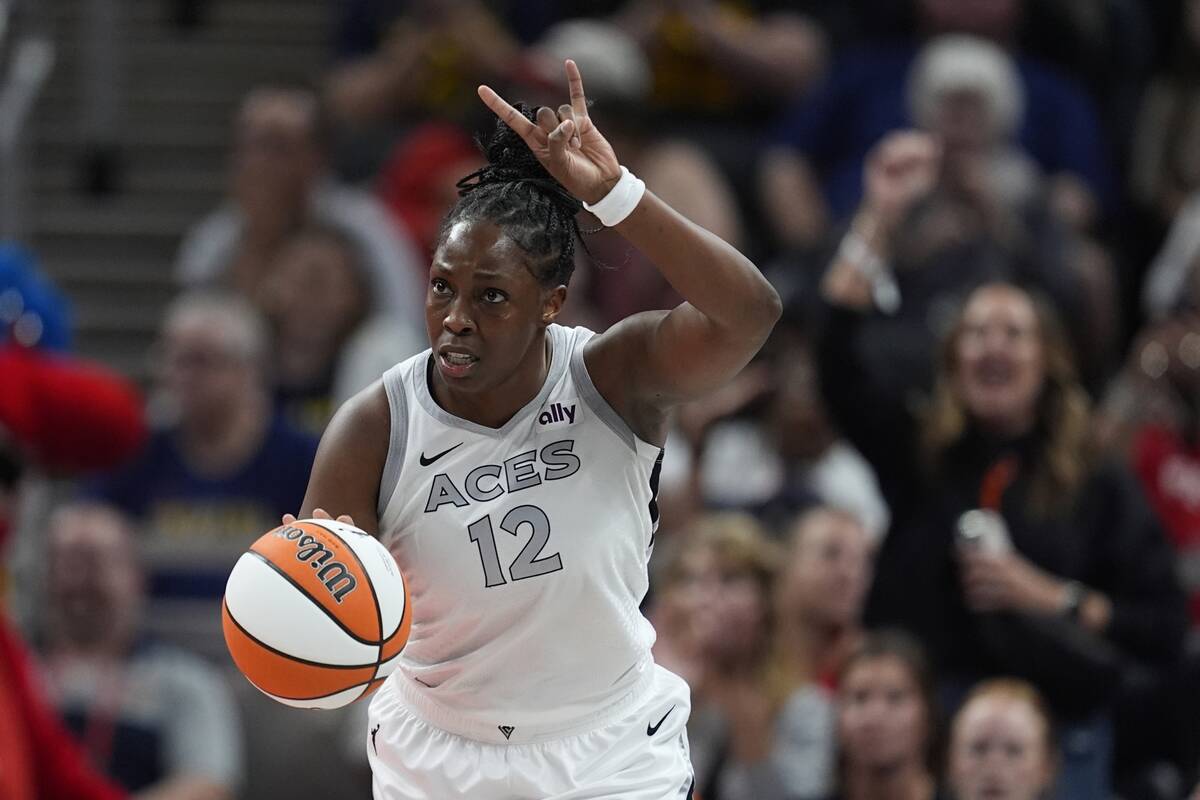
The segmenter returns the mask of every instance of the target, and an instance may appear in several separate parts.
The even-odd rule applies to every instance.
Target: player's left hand
[[[543,106],[537,110],[536,125],[486,85],[479,86],[478,93],[483,102],[502,120],[519,135],[546,169],[572,195],[588,203],[595,203],[604,197],[620,178],[620,164],[611,146],[589,117],[581,76],[576,63],[568,59],[565,63],[570,103],[561,105],[556,110]]]

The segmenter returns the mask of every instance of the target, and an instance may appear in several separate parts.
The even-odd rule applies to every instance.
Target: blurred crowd
[[[0,765],[0,797],[183,800],[368,797],[363,709],[308,714],[271,703],[233,672],[220,635],[218,609],[227,571],[250,542],[300,506],[319,435],[339,403],[424,346],[425,272],[458,181],[482,163],[472,137],[490,123],[473,90],[480,82],[535,105],[562,101],[564,56],[579,62],[596,121],[624,163],[678,210],[750,254],[785,298],[786,314],[759,357],[726,389],[680,410],[661,466],[660,523],[645,611],[657,629],[656,659],[689,680],[695,706],[688,733],[702,800],[1200,799],[1200,1],[1076,0],[581,0],[571,3],[488,0],[340,0],[331,4],[330,58],[309,85],[262,85],[243,97],[231,126],[225,201],[190,229],[171,266],[180,291],[162,321],[144,388],[72,357],[69,303],[39,274],[36,253],[0,247],[0,542],[14,559],[7,581],[23,634],[0,625]],[[612,232],[587,223],[566,320],[600,330],[628,314],[679,302],[652,264]],[[206,0],[172,4],[188,26],[204,25]]]

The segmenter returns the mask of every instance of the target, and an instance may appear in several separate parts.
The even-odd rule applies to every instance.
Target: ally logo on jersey
[[[543,408],[538,417],[539,426],[547,427],[560,425],[565,426],[573,424],[576,418],[576,403],[553,402]]]

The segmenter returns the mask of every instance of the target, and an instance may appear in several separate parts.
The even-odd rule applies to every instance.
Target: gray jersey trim
[[[551,362],[547,376],[539,393],[500,428],[491,428],[450,414],[438,405],[429,391],[428,372],[431,366],[432,351],[426,351],[420,358],[413,370],[413,390],[421,406],[434,418],[447,426],[464,429],[487,437],[500,438],[508,434],[523,422],[529,414],[534,413],[545,404],[546,400],[565,372],[570,356],[571,337],[567,328],[557,325],[551,325],[546,329],[550,338]]]
[[[588,406],[632,451],[637,452],[636,435],[625,420],[618,414],[596,388],[588,372],[584,357],[585,344],[592,336],[585,336],[574,346],[570,361],[571,373],[581,396]]]
[[[382,381],[388,400],[390,415],[390,431],[388,452],[382,474],[377,502],[377,514],[381,520],[398,484],[406,453],[408,412],[406,394],[404,384],[404,362],[390,368],[383,376]]]

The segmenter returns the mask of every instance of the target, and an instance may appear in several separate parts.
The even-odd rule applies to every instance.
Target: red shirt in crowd
[[[68,357],[0,344],[0,433],[14,445],[23,458],[56,475],[109,468],[134,455],[146,436],[141,400],[130,384],[106,370]],[[127,795],[90,768],[82,753],[37,689],[30,661],[18,637],[0,611],[0,800],[121,800]],[[9,520],[0,517],[0,548],[9,528]]]
[[[1134,441],[1133,453],[1135,469],[1152,505],[1165,526],[1178,555],[1182,581],[1189,597],[1193,626],[1200,626],[1200,443],[1191,443],[1174,431],[1156,426],[1148,426],[1140,431]]]
[[[90,769],[77,746],[38,691],[29,660],[20,642],[5,620],[0,617],[0,798],[7,800],[121,800],[126,794]]]
[[[141,445],[146,433],[140,398],[129,383],[102,368],[71,358],[10,345],[0,345],[0,429],[6,431],[30,460],[49,472],[61,474],[109,468],[133,455]]]

